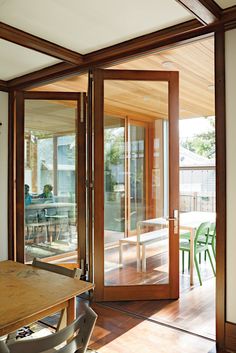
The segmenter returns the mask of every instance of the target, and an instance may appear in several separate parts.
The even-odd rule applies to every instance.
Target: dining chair
[[[76,267],[76,263],[74,268],[70,268],[54,264],[41,261],[36,258],[34,258],[32,264],[32,266],[45,270],[63,275],[73,278],[81,279],[80,278],[82,273],[81,269]],[[57,326],[57,330],[60,330],[61,327],[65,326],[66,318],[66,309],[62,309],[61,311],[59,320]]]
[[[216,259],[216,223],[211,223],[209,231],[208,243],[211,247],[214,258]],[[198,243],[202,244],[206,244],[206,242],[207,234],[204,235],[199,237],[198,242]],[[204,258],[206,262],[206,253],[205,251]],[[201,262],[201,258],[199,258],[199,262]]]
[[[49,353],[53,352],[62,353],[85,353],[87,349],[88,345],[90,339],[97,319],[97,315],[90,307],[86,306],[83,313],[71,324],[60,331],[41,338],[31,339],[22,339],[17,341],[9,342],[0,341],[0,353],[41,353],[45,352]],[[64,344],[61,348],[57,346]]]
[[[199,254],[203,252],[206,252],[209,258],[210,262],[214,275],[216,275],[214,267],[211,256],[210,254],[208,240],[209,242],[209,231],[211,224],[208,222],[204,222],[198,227],[194,240],[194,262],[197,272],[200,284],[201,285],[202,285],[202,281],[199,267],[197,258],[197,254]],[[189,257],[190,257],[190,241],[187,239],[180,239],[180,249],[182,252],[182,270],[184,273],[184,253],[187,252]],[[198,240],[200,237],[205,236],[206,234],[206,240],[204,244],[199,243]]]
[[[82,271],[81,269],[76,267],[76,264],[75,267],[73,269],[62,266],[55,264],[45,262],[41,261],[36,258],[34,258],[32,264],[32,266],[42,269],[52,272],[67,276],[73,278],[80,278]]]

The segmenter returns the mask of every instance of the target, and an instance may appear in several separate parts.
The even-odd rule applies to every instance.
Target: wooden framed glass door
[[[65,262],[71,262],[78,263],[83,267],[86,261],[86,98],[85,93],[53,92],[35,92],[19,92],[16,96],[16,168],[16,186],[15,199],[17,212],[16,213],[16,260],[23,262],[30,263],[34,257],[50,262],[58,263]]]
[[[96,301],[115,300],[135,300],[142,299],[179,298],[179,239],[178,216],[179,180],[178,122],[179,116],[178,73],[159,71],[95,70],[93,74],[94,88],[94,251],[94,265],[95,297]]]

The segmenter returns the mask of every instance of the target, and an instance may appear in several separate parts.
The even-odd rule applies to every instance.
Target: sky
[[[210,130],[212,130],[212,126],[211,126],[209,121],[207,118],[201,117],[202,118],[182,119],[179,122],[179,135],[180,139],[184,139],[188,137],[192,137],[201,133],[206,132]]]

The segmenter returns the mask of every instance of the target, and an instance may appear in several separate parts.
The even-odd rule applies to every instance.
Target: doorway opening
[[[127,286],[157,284],[164,284],[168,281],[169,235],[161,231],[167,227],[159,221],[157,225],[150,220],[169,218],[167,197],[169,180],[167,171],[169,166],[168,153],[168,116],[167,101],[168,91],[165,83],[118,81],[104,82],[104,148],[103,152],[104,184],[104,278],[103,287]],[[178,71],[180,75],[179,85],[180,91],[180,121],[179,128],[180,138],[179,171],[180,179],[179,212],[184,217],[190,217],[180,227],[180,237],[188,241],[188,234],[193,228],[195,233],[201,223],[209,223],[210,231],[214,233],[215,214],[215,188],[214,85],[214,38],[209,37],[186,45],[147,55],[112,67],[117,70],[143,70]],[[188,260],[189,251],[179,250],[180,286],[180,299],[176,301],[164,300],[158,301],[112,302],[103,304],[124,311],[137,314],[214,340],[215,336],[215,277],[208,255],[203,250],[200,260],[199,252],[197,258],[199,273],[195,270],[197,265]],[[68,238],[72,232],[71,244],[77,245],[73,237],[77,224],[73,212],[63,219],[64,223],[51,226],[50,231],[56,233],[50,244],[54,250],[68,244]],[[72,173],[67,175],[71,179],[77,165],[72,162],[73,143],[69,138],[70,134],[66,137],[56,136],[58,142],[57,153],[58,158],[64,157],[63,163],[57,163],[57,173]],[[87,75],[68,78],[36,89],[38,91],[62,91],[87,92]],[[50,155],[45,153],[46,160],[37,164],[38,175],[50,173]],[[47,261],[72,261],[74,254],[69,252],[68,256],[41,256]],[[137,241],[138,231],[143,239],[141,256],[137,254]],[[207,238],[210,255],[215,269],[214,246]],[[63,182],[61,192],[68,196],[69,190],[64,190],[67,184]],[[33,141],[31,137],[26,134],[26,144]],[[204,243],[197,242],[193,251]],[[34,242],[33,247],[38,249],[40,245]],[[43,232],[43,227],[38,227],[37,232]],[[141,257],[141,263],[137,263],[137,256]],[[199,285],[199,274],[203,284]],[[183,272],[181,265],[185,258]],[[69,188],[75,185],[70,181]],[[98,256],[94,248],[94,257]],[[27,144],[26,151],[31,151]],[[41,180],[40,187],[45,183]]]

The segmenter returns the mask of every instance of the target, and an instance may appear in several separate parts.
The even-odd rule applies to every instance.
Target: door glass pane
[[[104,89],[104,201],[104,285],[109,286],[153,284],[164,284],[169,283],[169,230],[165,219],[168,215],[169,206],[168,183],[168,165],[169,161],[168,150],[168,84],[163,82],[129,81],[105,81]]]
[[[34,257],[43,258],[47,261],[67,261],[72,262],[77,261],[77,212],[76,189],[77,156],[76,151],[76,102],[68,101],[26,100],[25,103],[25,261],[30,262]]]

